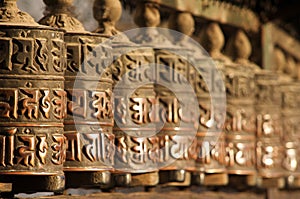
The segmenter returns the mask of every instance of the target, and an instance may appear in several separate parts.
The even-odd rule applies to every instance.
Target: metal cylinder
[[[300,170],[299,163],[300,159],[299,152],[300,154],[299,141],[298,129],[300,119],[300,115],[298,111],[300,104],[299,97],[300,91],[300,87],[299,82],[291,82],[280,85],[282,94],[282,109],[283,137],[284,153],[284,157],[282,165],[287,172],[287,177],[286,181],[289,188],[298,188],[300,185]]]
[[[67,94],[67,115],[64,124],[64,134],[67,138],[68,144],[66,155],[66,161],[64,165],[67,181],[67,187],[98,186],[108,188],[112,185],[111,176],[111,171],[113,170],[114,156],[114,135],[112,134],[113,122],[113,108],[112,77],[108,67],[112,60],[112,48],[108,45],[102,45],[109,37],[98,34],[93,34],[85,31],[83,26],[73,15],[72,11],[73,7],[73,0],[63,1],[65,0],[49,1],[43,0],[47,7],[46,15],[38,22],[52,27],[58,27],[64,29],[66,32],[64,39],[67,50],[64,55],[67,59],[67,65],[65,75],[65,90]]]
[[[189,81],[189,74],[192,67],[190,52],[191,49],[174,46],[166,47],[155,49],[156,71],[156,78],[155,93],[156,93],[159,105],[164,113],[164,115],[161,115],[164,124],[158,134],[160,139],[164,140],[165,149],[169,154],[164,161],[168,161],[171,163],[160,169],[161,182],[170,182],[177,186],[189,186],[191,182],[191,172],[196,170],[195,161],[197,154],[196,148],[197,143],[196,136],[198,124],[197,97]],[[185,53],[177,54],[180,50],[185,51]]]
[[[228,182],[228,176],[226,172],[225,161],[225,157],[226,153],[225,148],[225,135],[223,129],[223,125],[225,114],[225,108],[218,102],[223,101],[226,105],[225,96],[225,86],[220,82],[224,81],[224,76],[219,72],[223,67],[223,63],[207,58],[194,60],[198,66],[198,72],[195,67],[190,69],[190,81],[194,88],[197,95],[200,114],[198,120],[199,125],[197,133],[197,147],[196,172],[194,172],[194,180],[196,184],[211,186],[217,185],[226,185]]]
[[[154,169],[152,165],[145,166],[148,160],[148,155],[151,148],[150,136],[154,134],[155,130],[154,122],[154,110],[156,106],[155,95],[153,85],[143,85],[144,82],[151,81],[152,77],[148,77],[147,74],[154,74],[150,64],[154,62],[153,49],[145,50],[137,50],[138,48],[133,43],[127,42],[126,46],[116,43],[114,44],[113,48],[116,58],[112,66],[114,83],[115,105],[115,123],[114,132],[117,141],[116,146],[116,169],[126,172],[126,170],[133,173],[142,173]]]
[[[281,96],[279,83],[277,74],[267,71],[261,71],[256,74],[256,81],[258,92],[256,99],[257,128],[257,161],[258,179],[257,184],[261,187],[280,187],[284,186],[284,179],[285,171],[282,166],[282,161],[284,158],[284,149],[282,141],[282,127],[281,106],[282,100]]]
[[[114,143],[115,138],[112,132],[113,126],[113,107],[112,78],[108,66],[112,59],[111,56],[112,51],[111,47],[101,45],[107,38],[99,34],[83,33],[68,33],[64,35],[67,48],[67,69],[65,75],[65,89],[67,93],[68,100],[67,105],[67,116],[65,120],[65,135],[68,141],[68,146],[64,168],[66,175],[71,178],[69,186],[81,186],[85,185],[89,186],[100,185],[107,186],[111,184],[111,173],[113,169],[115,148]]]
[[[0,80],[1,84],[0,89],[0,146],[1,150],[0,161],[0,170],[1,180],[8,182],[13,184],[13,191],[17,192],[22,191],[61,191],[64,187],[64,182],[63,165],[66,155],[66,140],[63,134],[63,119],[66,114],[66,94],[64,91],[64,84],[65,58],[64,56],[65,48],[63,40],[63,32],[54,29],[36,25],[32,22],[32,26],[28,26],[29,22],[22,25],[24,19],[30,18],[26,13],[21,21],[14,22],[13,20],[17,20],[21,11],[19,12],[11,22],[0,23],[0,30],[1,34],[0,41],[1,50],[0,59]],[[14,1],[8,1],[6,5],[11,5],[7,9],[13,13],[17,9]],[[26,185],[26,188],[18,185],[22,181],[31,179],[36,183]]]
[[[240,65],[226,65],[225,67],[227,98],[227,114],[225,126],[226,136],[226,162],[228,174],[248,177],[256,175],[256,161],[255,157],[256,141],[256,131],[255,104],[255,95],[256,91],[254,70]]]
[[[124,38],[123,37],[123,41],[119,41],[113,42],[114,63],[112,65],[113,83],[115,101],[114,105],[115,123],[113,132],[116,137],[115,174],[118,179],[130,175],[132,179],[122,186],[153,186],[157,185],[158,181],[157,165],[155,164],[157,157],[156,155],[159,149],[158,145],[159,143],[155,135],[156,129],[155,123],[157,119],[157,102],[153,83],[152,85],[154,71],[153,64],[155,62],[153,49],[150,48],[144,49]]]

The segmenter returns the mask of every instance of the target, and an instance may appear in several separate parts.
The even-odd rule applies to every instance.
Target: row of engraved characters
[[[70,113],[76,113],[80,110],[76,108],[75,103],[72,102],[72,95],[69,95],[69,101],[67,104],[67,94],[64,90],[58,89],[42,89],[30,88],[8,89],[2,88],[0,91],[0,118],[6,119],[9,118],[13,120],[18,118],[35,119],[56,119],[60,120],[66,117],[68,109]],[[112,117],[112,111],[111,92],[98,92],[90,92],[91,99],[89,104],[94,113],[91,113],[92,116],[96,118],[105,117]],[[72,93],[76,94],[76,90]],[[70,94],[72,91],[67,92]],[[88,93],[88,90],[84,94]]]
[[[20,165],[27,167],[39,167],[42,165],[54,164],[55,165],[62,165],[65,161],[65,157],[67,145],[66,138],[62,134],[56,133],[50,134],[46,132],[40,132],[36,134],[33,134],[32,130],[26,128],[22,129],[12,128],[10,129],[2,129],[0,136],[0,147],[1,151],[0,156],[0,168],[3,167],[11,168],[16,167]]]
[[[192,102],[188,100],[182,102],[174,97],[170,96],[152,97],[130,97],[130,98],[115,96],[115,121],[117,121],[117,124],[130,124],[131,121],[136,124],[141,125],[151,123],[161,123],[159,122],[167,123],[180,124],[178,123],[192,124],[195,128],[198,123],[198,114],[193,106]],[[197,107],[197,101],[193,104]]]
[[[0,69],[7,71],[12,71],[17,68],[26,72],[36,73],[40,73],[52,71],[49,67],[49,60],[52,62],[53,68],[56,72],[63,72],[65,63],[64,56],[64,43],[59,40],[52,40],[51,53],[51,60],[49,56],[49,50],[47,46],[47,40],[41,38],[37,39],[27,38],[0,38]],[[170,81],[174,83],[185,83],[187,77],[191,84],[195,86],[196,90],[199,88],[212,92],[222,89],[221,79],[218,79],[214,71],[208,68],[201,68],[201,72],[194,69],[189,69],[189,64],[185,61],[173,55],[158,55],[156,62],[158,66],[161,64],[170,66],[169,67],[157,67],[158,71],[158,76],[162,79],[159,81]],[[71,44],[67,46],[68,52],[68,70],[71,72],[79,72],[79,66],[96,68],[96,70],[100,75],[106,65],[104,60],[109,59],[109,56],[104,58],[105,52],[101,52],[101,59],[91,58],[85,64],[81,64],[85,58],[96,46],[85,44]],[[132,82],[145,81],[147,78],[147,68],[143,64],[145,59],[144,55],[133,55],[122,65],[126,65],[126,68],[130,69],[128,80]],[[209,83],[212,87],[208,89],[206,84]],[[82,68],[82,72],[90,70]],[[203,77],[200,75],[196,75],[200,73]]]
[[[170,158],[177,159],[181,157],[188,160],[191,156],[196,157],[196,153],[195,153],[197,142],[193,137],[183,136],[171,136],[167,135],[163,136],[155,136],[148,138],[142,138],[127,136],[115,136],[111,134],[106,134],[101,132],[89,133],[68,132],[64,134],[66,135],[68,142],[67,156],[66,161],[77,161],[79,162],[84,161],[109,163],[109,165],[114,165],[114,156],[120,161],[124,163],[132,162],[136,164],[143,164],[147,161],[162,162],[168,161]]]
[[[299,149],[284,149],[282,145],[274,146],[256,144],[256,141],[233,141],[217,139],[218,135],[216,133],[215,138],[209,141],[207,140],[203,140],[203,137],[197,140],[187,136],[173,136],[167,135],[163,136],[147,138],[120,137],[116,139],[117,155],[118,160],[124,163],[130,163],[143,165],[148,161],[155,163],[163,163],[172,160],[194,160],[202,165],[215,165],[215,163],[231,168],[252,169],[256,168],[259,169],[278,169],[282,168],[289,171],[295,171],[298,165],[294,163],[298,161],[297,156],[300,151]],[[259,154],[255,152],[259,150]]]
[[[126,59],[123,59],[122,62],[118,61],[117,64],[113,65],[113,74],[114,80],[120,80],[122,77],[124,83],[130,85],[137,83],[149,82],[158,82],[162,85],[170,85],[172,88],[176,88],[177,91],[181,91],[185,92],[189,90],[190,85],[194,91],[197,95],[203,93],[215,93],[224,92],[223,80],[221,75],[218,72],[213,66],[209,67],[200,64],[198,68],[196,68],[191,64],[184,60],[180,57],[175,55],[165,54],[157,54],[155,58],[155,67],[153,67],[153,63],[147,63],[147,60],[151,60],[150,58],[146,59],[141,55],[136,55],[126,56]],[[124,71],[126,71],[127,72],[123,75]],[[206,61],[209,63],[209,60]]]
[[[286,150],[286,156],[282,152],[282,157],[278,156],[278,151],[281,146],[265,146],[257,145],[256,141],[250,142],[225,141],[217,138],[220,134],[215,134],[216,140],[203,140],[203,137],[197,138],[189,136],[172,136],[168,135],[160,136],[155,136],[147,138],[138,138],[125,135],[116,137],[112,134],[96,133],[81,134],[77,132],[72,132],[64,134],[68,138],[67,161],[76,161],[80,162],[84,161],[97,162],[101,162],[107,165],[113,165],[115,161],[127,164],[131,164],[142,165],[146,163],[163,163],[172,160],[193,160],[204,165],[209,165],[214,162],[229,167],[256,168],[254,167],[271,169],[282,166],[287,169],[294,165],[289,166],[289,162],[293,163],[297,160],[289,155],[290,150]],[[278,164],[279,157],[282,163]],[[256,154],[257,149],[260,153]]]
[[[46,89],[27,88],[11,89],[4,89],[0,89],[0,117],[5,119],[9,118],[13,119],[17,119],[21,116],[28,119],[47,119],[52,118],[51,113],[57,119],[61,119],[65,118],[68,110],[69,114],[87,118],[88,110],[92,110],[91,117],[99,119],[110,119],[113,117],[112,102],[112,93],[110,90],[102,91],[90,91],[77,89],[64,91],[59,89],[54,90]],[[179,101],[176,99],[171,97],[151,98],[144,98],[134,97],[130,99],[131,103],[130,108],[132,112],[132,121],[138,124],[147,123],[147,121],[155,122],[161,117],[165,118],[167,122],[171,122],[178,123],[180,118],[184,122],[195,122],[196,113],[187,114],[189,110],[194,110],[187,107],[182,107],[184,104],[179,105]],[[120,122],[126,120],[126,114],[129,110],[127,106],[124,102],[124,98],[116,99],[116,100],[116,116],[120,118]],[[160,111],[157,109],[162,109],[158,105],[160,102],[166,109]]]
[[[154,81],[162,83],[175,83],[176,86],[185,85],[185,90],[187,85],[192,85],[192,87],[196,89],[195,92],[202,90],[206,92],[217,92],[224,91],[222,82],[222,78],[217,71],[212,67],[208,67],[200,63],[198,69],[194,68],[190,63],[179,56],[170,53],[162,54],[144,53],[140,51],[133,51],[122,56],[112,58],[112,54],[111,49],[100,48],[99,46],[86,42],[81,41],[81,43],[77,43],[67,44],[67,74],[77,73],[94,76],[95,75],[101,75],[104,70],[109,67],[112,67],[113,79],[118,81],[124,79],[123,83],[131,85],[134,83],[141,83],[150,81],[150,82]],[[153,70],[153,63],[149,60],[155,61],[155,70]],[[115,60],[115,64],[109,65],[113,59]],[[209,63],[210,59],[205,62]]]
[[[119,161],[125,163],[144,164],[148,161],[155,163],[159,162],[162,163],[173,159],[194,160],[200,163],[209,165],[212,161],[216,161],[220,164],[232,167],[236,165],[244,167],[254,167],[256,162],[255,155],[255,148],[256,143],[238,143],[232,142],[225,144],[225,142],[205,141],[186,136],[156,136],[148,138],[136,138],[127,136],[123,136],[115,138],[112,134],[97,133],[80,134],[75,132],[65,134],[68,140],[68,147],[67,152],[65,151],[67,147],[65,137],[60,134],[55,134],[51,135],[51,144],[46,136],[50,135],[46,133],[31,134],[30,129],[24,129],[24,134],[18,134],[18,129],[12,129],[2,130],[0,137],[0,145],[2,149],[2,153],[0,153],[0,166],[5,167],[12,167],[20,164],[24,166],[31,167],[42,164],[43,165],[47,164],[49,157],[48,153],[51,153],[50,158],[52,163],[56,165],[64,164],[65,158],[69,161],[77,161],[82,162],[84,158],[91,162],[102,162],[108,165],[113,165],[115,153]],[[279,157],[279,146],[259,146],[257,150],[261,151],[257,160],[262,168],[272,168],[278,166],[282,166],[277,164]],[[298,151],[295,149],[288,149],[281,165],[286,169],[292,171],[297,169],[295,162],[297,153],[290,153],[291,150]]]
[[[65,49],[65,43],[61,40],[55,39],[51,40],[51,47],[49,47],[48,40],[43,38],[34,39],[32,38],[5,38],[1,37],[0,40],[0,70],[4,73],[14,73],[14,75],[16,71],[22,71],[25,73],[41,74],[48,73],[57,73],[63,75],[65,68],[65,58],[64,54],[66,50]]]
[[[201,147],[201,153],[199,153],[199,145],[198,148],[198,154],[204,154],[201,159],[199,155],[197,161],[203,164],[209,164],[214,161],[231,169],[267,169],[274,170],[283,169],[287,171],[296,171],[298,168],[298,164],[300,152],[299,148],[295,148],[291,149],[285,148],[283,144],[277,143],[279,145],[274,145],[274,143],[264,143],[264,141],[252,140],[244,139],[246,140],[226,140],[224,143],[220,142],[204,142],[200,143]]]
[[[188,61],[176,55],[170,53],[166,54],[155,54],[136,52],[134,51],[121,58],[115,57],[115,64],[112,65],[113,77],[114,80],[118,80],[124,79],[124,83],[130,85],[133,83],[140,83],[150,81],[156,81],[162,83],[170,83],[174,84],[178,87],[182,85],[185,90],[188,85],[192,85],[196,93],[200,94],[204,92],[208,93],[209,92],[213,93],[224,92],[223,79],[224,78],[218,70],[211,66],[206,66],[211,60],[203,60],[196,69]],[[95,74],[90,72],[92,68],[99,76],[107,66],[110,60],[110,56],[105,56],[107,53],[105,49],[100,48],[95,45],[85,43],[79,44],[67,44],[68,55],[67,66],[67,71],[72,73],[80,71],[82,74],[91,73],[88,75],[93,75]],[[229,74],[226,77],[226,85],[228,93],[237,97],[248,96],[254,97],[255,85],[253,80],[251,77],[243,76],[233,76]],[[153,70],[153,64],[148,60],[155,60],[155,70]],[[87,61],[82,64],[84,60]]]

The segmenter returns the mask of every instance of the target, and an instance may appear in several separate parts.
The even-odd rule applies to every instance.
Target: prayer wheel
[[[64,190],[64,181],[63,164],[65,160],[67,143],[63,133],[63,120],[66,115],[66,94],[64,90],[65,52],[65,47],[63,39],[63,31],[39,25],[27,14],[17,9],[16,0],[5,0],[0,3],[1,10],[6,10],[1,14],[0,25],[0,44],[1,48],[0,59],[1,68],[0,87],[0,147],[1,151],[0,160],[0,181],[11,183],[13,192],[51,191],[58,192]]]
[[[72,16],[72,1],[65,1],[61,0],[51,1],[45,0],[46,8],[48,12],[44,18],[40,20],[40,23],[49,26],[63,28],[66,32],[64,39],[67,50],[65,55],[67,59],[67,65],[65,75],[65,88],[67,95],[67,115],[64,124],[64,133],[68,142],[68,147],[66,153],[66,161],[64,165],[67,181],[66,187],[99,186],[106,188],[111,186],[111,173],[113,169],[114,159],[114,135],[112,134],[113,122],[113,111],[112,78],[108,68],[109,65],[112,61],[112,50],[110,46],[100,45],[109,37],[103,35],[86,32],[80,22]]]

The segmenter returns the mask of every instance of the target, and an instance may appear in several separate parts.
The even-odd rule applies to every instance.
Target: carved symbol
[[[96,134],[84,134],[85,139],[90,143],[85,145],[84,144],[83,151],[84,153],[91,162],[99,161],[103,155],[102,153],[101,155],[101,150],[103,153],[103,149],[101,149],[100,139],[101,138],[99,137],[104,135]],[[102,138],[103,140],[103,137]],[[103,145],[102,146],[103,148]]]
[[[12,61],[13,59],[13,66],[21,68],[27,72],[38,72],[38,70],[34,65],[33,61],[34,45],[34,40],[32,39],[23,39],[19,38],[17,39],[13,39],[13,44],[14,42]]]
[[[272,117],[271,116],[271,115],[266,114],[268,115],[258,115],[257,120],[258,132],[258,136],[267,135],[273,135],[275,133],[275,129]]]
[[[14,157],[15,139],[14,137],[17,132],[17,129],[15,128],[11,128],[13,129],[7,129],[0,132],[0,166],[9,166],[7,165],[13,166],[14,162],[13,161]]]
[[[67,47],[67,70],[70,72],[74,73],[79,71],[79,68],[81,64],[81,53],[80,46],[76,44],[68,44]]]
[[[124,69],[122,61],[119,59],[117,59],[111,66],[112,73],[114,84],[118,84],[116,83],[119,82],[122,78],[121,79],[123,72],[124,74]]]
[[[221,140],[216,143],[208,141],[197,140],[197,151],[198,155],[197,158],[197,162],[208,165],[212,164],[213,161],[215,161],[220,164],[223,165],[225,164],[225,160],[227,163],[231,162],[232,158],[231,159],[232,156],[224,158],[226,153],[224,144]]]
[[[10,71],[12,71],[12,64],[11,60],[13,49],[12,40],[8,38],[1,38],[0,41],[0,69],[4,69]]]
[[[131,114],[131,120],[135,123],[140,125],[141,124],[145,124],[149,122],[160,122],[160,115],[159,115],[162,111],[160,108],[159,103],[159,99],[157,98],[144,98],[134,97],[129,99],[132,102],[130,106]],[[122,121],[126,122],[127,107],[124,105],[122,108],[122,104],[118,104],[121,102],[117,102],[117,105],[116,105],[118,109],[117,114],[118,112],[120,116],[120,111],[123,111],[124,114],[122,116]],[[164,112],[163,111],[162,116],[163,118],[164,114]],[[123,101],[126,99],[122,99]],[[127,103],[122,103],[125,104]]]
[[[132,159],[131,159],[133,163],[139,164],[143,164],[147,162],[148,158],[147,159],[148,146],[147,148],[146,138],[134,138],[132,137],[131,139],[134,145],[131,149],[133,153],[132,154]]]
[[[61,165],[65,162],[66,158],[66,139],[63,135],[57,134],[52,136],[54,143],[52,145],[53,153],[52,158],[52,162],[57,165]]]
[[[46,158],[48,150],[48,144],[46,139],[47,139],[46,133],[45,135],[39,135],[37,136],[38,140],[38,153],[37,155],[43,165],[44,164],[46,163]]]
[[[115,120],[121,122],[121,124],[126,124],[127,122],[127,108],[126,104],[128,104],[124,101],[127,100],[123,97],[118,98],[116,97],[115,97]]]
[[[228,146],[227,148],[226,146],[226,155],[227,153],[226,160],[226,165],[230,167],[233,167],[235,163],[234,154],[235,156],[234,151],[233,147],[234,149],[234,145],[233,143],[229,143]]]
[[[243,110],[245,109],[231,110],[229,107],[227,113],[226,130],[231,131],[238,132],[243,131],[250,132],[254,132],[256,129],[255,122],[253,118],[253,113],[252,115],[250,111]]]
[[[43,96],[41,102],[41,106],[43,114],[45,118],[49,119],[50,115],[49,114],[51,106],[50,97],[50,91],[48,90],[43,90],[41,91]]]
[[[167,54],[163,55],[163,54],[157,56],[157,62],[158,66],[160,65],[165,66],[169,66],[167,67],[158,67],[158,77],[163,79],[163,81],[178,83],[187,83],[187,75],[188,77],[187,71],[188,67],[187,62],[179,58],[178,56],[170,54]]]
[[[160,152],[159,154],[160,146],[160,142],[159,137],[155,137],[157,136],[148,138],[149,143],[151,146],[151,147],[148,151],[149,161],[150,159],[153,163],[160,162]]]
[[[71,91],[67,90],[68,98],[68,113],[74,116],[79,116],[83,118],[86,118],[87,114],[87,91],[83,90],[73,90]]]
[[[35,166],[35,148],[36,144],[35,137],[32,135],[25,135],[23,136],[18,136],[19,139],[24,145],[18,148],[17,164],[22,164],[25,166]]]
[[[149,120],[148,116],[149,114],[149,105],[147,99],[143,98],[131,98],[131,100],[134,104],[131,108],[133,112],[131,118],[132,116],[132,121],[137,124],[144,124],[148,122]]]
[[[18,108],[18,92],[17,90],[9,89],[0,89],[0,117],[3,118],[14,118],[14,119],[18,118],[17,110]]]
[[[55,96],[53,100],[54,110],[54,116],[58,119],[62,119],[66,117],[67,113],[67,106],[66,108],[67,101],[66,92],[62,90],[55,90],[54,92]]]
[[[54,70],[56,70],[58,72],[63,72],[65,69],[65,57],[63,56],[65,51],[64,43],[62,41],[58,41],[52,40],[53,47],[51,52],[53,57],[53,64]]]
[[[188,152],[188,147],[190,143],[191,142],[187,142],[186,138],[178,136],[174,136],[172,140],[173,140],[174,143],[172,145],[170,149],[170,153],[172,158],[177,159],[184,159],[188,160],[189,159]]]
[[[246,144],[242,143],[229,143],[227,149],[226,147],[227,155],[228,155],[227,160],[228,166],[232,166],[231,167],[235,165],[235,163],[240,166],[253,166],[254,162],[254,147],[252,147]]]
[[[109,119],[113,117],[112,103],[111,99],[112,93],[110,90],[108,90],[104,92],[94,92],[92,93],[92,97],[96,99],[92,101],[92,107],[96,110],[94,114],[92,115],[96,118],[100,120],[100,119],[104,119],[108,118]]]
[[[30,119],[34,118],[36,119],[38,118],[39,102],[39,92],[38,90],[28,89],[20,89],[21,99],[20,101],[22,102],[21,113],[23,115]]]
[[[47,40],[45,39],[37,39],[39,40],[35,40],[35,45],[36,51],[35,55],[36,55],[34,62],[37,67],[41,69],[41,71],[46,71],[48,70],[47,65],[48,67],[48,61],[49,57],[47,53],[48,52],[47,45]]]
[[[79,161],[79,163],[82,159],[81,152],[81,145],[80,134],[78,133],[71,133],[67,132],[69,133],[65,133],[65,135],[68,141],[68,147],[66,153],[66,157],[67,161]]]
[[[160,111],[160,107],[159,100],[160,99],[152,97],[154,98],[147,98],[147,99],[150,104],[149,112],[150,110],[149,116],[150,122],[160,122],[160,115],[159,117]]]
[[[105,134],[101,132],[97,133],[94,133],[84,134],[85,140],[88,141],[88,144],[84,145],[83,150],[84,153],[88,159],[92,162],[98,161],[107,162],[111,164],[113,160],[114,152],[114,142],[114,136],[110,136]],[[93,130],[96,131],[100,131],[98,130]]]
[[[284,168],[288,170],[289,171],[296,171],[298,167],[297,155],[297,151],[294,149],[287,149],[286,152],[286,156],[283,162],[283,164]]]
[[[209,105],[203,104],[204,105],[200,104],[199,103],[200,112],[201,110],[200,119],[200,125],[201,125],[206,128],[211,128],[213,125],[214,120],[212,110],[213,110],[211,106],[210,107],[210,103]]]
[[[127,149],[126,138],[124,137],[120,137],[116,139],[117,152],[118,156],[117,156],[120,161],[124,163],[128,163],[127,156]]]
[[[148,67],[144,67],[149,63],[155,63],[151,60],[152,56],[148,57],[148,55],[141,55],[141,53],[134,52],[132,53],[127,53],[126,55],[122,56],[121,61],[120,63],[117,62],[118,65],[122,66],[121,71],[121,76],[123,75],[122,73],[127,71],[129,72],[125,73],[126,81],[130,81],[127,83],[134,82],[141,82],[146,80],[150,80],[150,82],[153,78],[151,75],[150,68]]]
[[[160,97],[159,101],[165,108],[164,110],[163,108],[161,115],[163,120],[168,123],[172,123],[176,124],[180,122],[179,117],[179,106],[178,101],[176,98],[168,97]]]
[[[190,70],[189,81],[191,85],[195,85],[192,87],[195,87],[196,91],[199,91],[196,93],[200,93],[203,92],[208,93],[209,91],[208,84],[212,82],[206,82],[206,80],[208,80],[212,79],[211,71],[203,67],[200,67],[200,74],[197,73],[197,69],[190,67]]]
[[[272,146],[268,146],[267,148],[266,146],[264,150],[265,154],[263,154],[262,159],[262,163],[263,167],[267,168],[271,168],[274,167],[275,162],[274,160],[275,156],[274,158],[274,153],[276,153],[273,147]]]
[[[234,76],[233,74],[229,74],[228,76],[227,74],[226,83],[227,93],[231,95],[231,96],[240,97],[248,97],[253,95],[254,93],[255,86],[254,85],[254,81],[250,81],[254,79],[252,79],[248,77],[242,76]]]
[[[197,147],[198,149],[198,153],[197,162],[204,164],[210,164],[211,162],[211,158],[210,151],[211,151],[210,147],[210,143],[208,142],[201,142],[203,141],[199,142]]]
[[[132,82],[141,82],[145,81],[148,77],[147,72],[147,68],[141,65],[142,64],[138,59],[136,64],[137,66],[137,67],[130,70],[126,75],[128,80]]]
[[[106,48],[97,46],[95,45],[87,44],[85,44],[82,46],[84,54],[83,52],[84,57],[86,57],[85,62],[83,62],[82,72],[88,74],[92,74],[96,72],[97,74],[101,74],[104,71],[105,67],[111,64],[110,62],[111,60],[109,56],[109,52]]]

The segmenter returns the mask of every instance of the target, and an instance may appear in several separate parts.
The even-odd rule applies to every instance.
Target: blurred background
[[[86,30],[91,31],[95,30],[97,26],[97,22],[94,20],[93,15],[92,9],[94,0],[74,0],[74,5],[76,9],[75,12],[76,17],[83,23],[86,29]],[[28,12],[37,21],[42,18],[45,7],[43,0],[19,0],[18,3],[19,8],[24,11]],[[131,29],[136,27],[130,15],[129,10],[125,10],[123,13],[122,17],[117,26],[119,30],[126,30]]]

